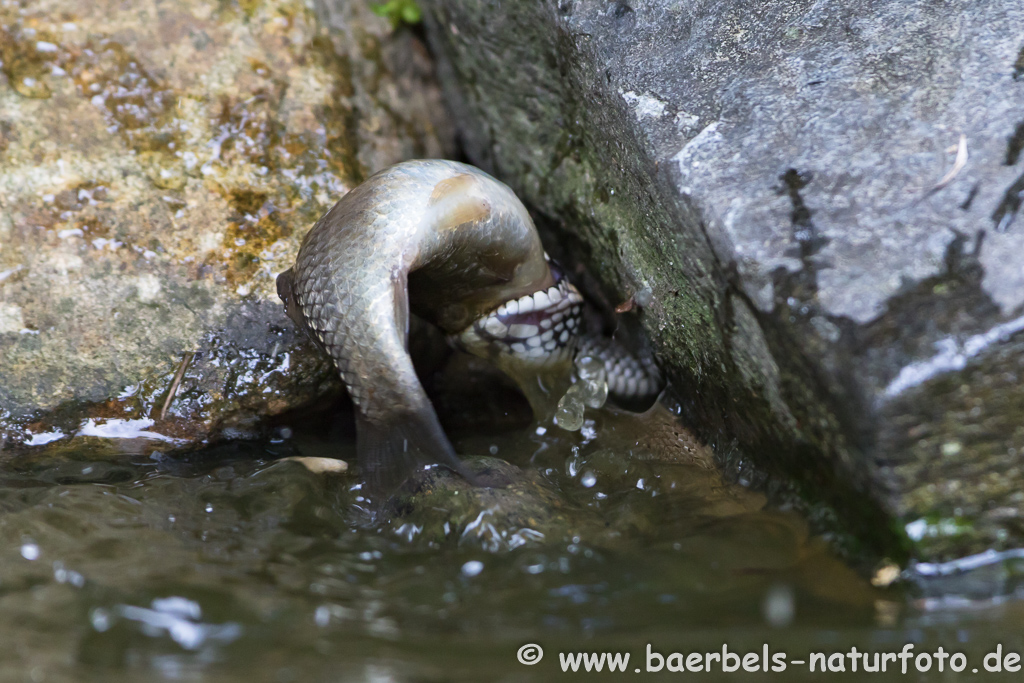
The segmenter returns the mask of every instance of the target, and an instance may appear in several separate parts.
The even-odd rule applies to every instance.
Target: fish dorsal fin
[[[284,304],[286,313],[299,328],[305,327],[305,322],[294,294],[294,274],[293,269],[289,269],[279,274],[276,280],[276,286],[278,295]]]
[[[470,174],[459,174],[440,181],[435,185],[428,201],[428,206],[432,211],[435,224],[438,230],[452,229],[464,224],[477,222],[487,218],[491,212],[491,206],[479,190],[478,180]]]

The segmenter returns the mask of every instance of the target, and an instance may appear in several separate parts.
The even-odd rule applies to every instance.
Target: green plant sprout
[[[419,23],[422,18],[422,11],[415,0],[387,0],[387,2],[379,3],[371,3],[370,7],[373,12],[379,16],[390,19],[393,29],[397,29],[403,22],[411,25]]]

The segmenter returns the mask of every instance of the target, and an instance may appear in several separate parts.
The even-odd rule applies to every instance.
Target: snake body
[[[516,381],[540,418],[548,417],[571,378],[573,358],[581,344],[583,298],[557,265],[547,258],[528,212],[507,186],[472,166],[452,161],[421,160],[400,163],[376,174],[345,195],[311,228],[301,246],[294,266],[277,277],[278,292],[290,317],[330,355],[356,406],[357,456],[371,489],[387,495],[423,464],[439,463],[473,479],[454,452],[417,377],[407,350],[410,313],[439,326],[457,347],[493,361]],[[660,380],[613,343],[596,343],[593,355],[605,358],[612,393],[641,395],[660,391]]]

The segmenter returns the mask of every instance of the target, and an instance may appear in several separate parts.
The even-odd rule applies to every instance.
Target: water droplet
[[[574,384],[570,388],[559,402],[556,409],[554,420],[556,425],[568,431],[577,431],[583,426],[584,420],[584,404],[579,395],[578,384]]]
[[[20,549],[21,554],[24,559],[31,561],[38,559],[40,555],[40,549],[38,545],[31,542],[27,542],[22,545]]]
[[[774,627],[784,627],[791,623],[795,615],[795,603],[793,591],[788,585],[775,585],[769,589],[765,597],[762,608],[765,620]]]
[[[599,381],[595,380],[581,381],[582,388],[581,397],[586,406],[593,409],[601,408],[606,402],[608,395],[608,384],[603,379]]]
[[[465,563],[462,567],[461,571],[464,576],[469,577],[474,577],[480,574],[484,568],[484,564],[481,562],[476,560],[472,560]]]
[[[597,481],[597,477],[593,472],[588,470],[582,476],[580,481],[582,485],[586,488],[591,488],[596,485]]]
[[[592,356],[581,356],[575,360],[576,369],[578,377],[583,380],[596,379],[605,375],[605,367],[603,362],[599,359]]]
[[[576,360],[577,375],[580,381],[576,384],[580,385],[579,394],[584,404],[588,407],[596,409],[602,407],[606,401],[608,396],[607,375],[604,363],[599,359],[589,356],[582,356]]]
[[[942,456],[951,457],[957,455],[962,451],[962,443],[955,441],[948,441],[950,442],[943,443],[941,447]]]
[[[100,608],[94,608],[89,615],[90,621],[94,629],[99,632],[105,632],[110,628],[112,619],[110,614],[106,609]]]

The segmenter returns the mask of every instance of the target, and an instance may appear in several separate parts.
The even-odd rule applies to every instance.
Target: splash
[[[608,396],[607,372],[603,362],[591,356],[580,356],[575,363],[575,380],[558,403],[555,414],[555,424],[568,431],[577,431],[583,427],[585,408],[600,409],[605,403]]]

